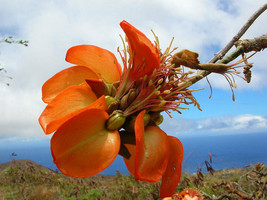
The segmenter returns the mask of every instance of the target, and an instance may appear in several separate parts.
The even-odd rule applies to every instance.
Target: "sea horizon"
[[[205,172],[205,167],[204,162],[209,160],[209,152],[212,156],[212,167],[216,170],[231,168],[240,168],[260,162],[261,163],[267,163],[267,147],[266,143],[267,139],[267,133],[253,133],[249,134],[206,136],[184,137],[179,138],[183,144],[184,149],[183,172],[196,173],[198,168],[202,168],[203,172]],[[5,145],[0,146],[0,164],[14,160],[23,159],[28,159],[53,170],[57,170],[57,168],[53,161],[50,151],[50,147],[49,140],[48,140],[37,143],[25,142],[18,144],[14,142],[14,144],[10,143]],[[106,175],[116,175],[117,171],[121,172],[123,174],[129,174],[121,156],[117,156],[114,162],[106,169],[99,174]]]

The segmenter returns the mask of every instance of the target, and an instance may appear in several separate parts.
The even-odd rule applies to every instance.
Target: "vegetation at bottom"
[[[159,195],[160,183],[147,183],[135,180],[132,175],[123,175],[119,172],[114,176],[98,175],[88,178],[71,178],[28,160],[13,160],[12,162],[0,164],[0,200],[85,200],[89,199],[96,200],[111,199],[122,200],[141,199],[139,200],[160,199]],[[176,195],[187,188],[193,188],[199,191],[202,195],[203,199],[267,199],[266,179],[267,167],[262,164],[257,164],[246,168],[229,169],[214,171],[208,170],[212,173],[203,174],[200,169],[197,174],[183,174],[180,182],[176,190]]]

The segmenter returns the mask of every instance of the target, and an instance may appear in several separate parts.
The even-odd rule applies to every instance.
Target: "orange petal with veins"
[[[78,86],[72,86],[66,89],[57,96],[48,104],[43,112],[39,118],[39,122],[43,129],[46,134],[50,134],[56,130],[65,122],[76,115],[85,110],[93,108],[97,108],[105,110],[107,109],[107,105],[104,96],[98,99],[88,85],[86,83]]]
[[[86,78],[98,79],[99,77],[96,73],[87,67],[83,66],[75,66],[63,70],[59,72],[45,82],[42,88],[42,100],[46,103],[48,103],[62,91],[67,88],[73,85],[79,85],[83,83],[83,81],[84,83]]]
[[[165,171],[168,161],[169,154],[168,139],[166,133],[156,126],[152,126],[144,128],[144,117],[145,111],[143,111],[137,116],[135,124],[135,128],[136,146],[127,144],[124,146],[126,146],[131,155],[130,160],[124,159],[124,160],[128,169],[135,177],[138,180],[149,182],[156,182],[160,180],[162,176]]]
[[[144,34],[127,22],[123,20],[120,24],[121,27],[124,31],[127,37],[128,42],[131,50],[132,50],[133,62],[134,76],[138,78],[143,76],[147,74],[148,76],[152,73],[155,68],[159,67],[160,63],[160,54],[158,49]]]
[[[80,178],[92,176],[100,172],[109,166],[114,160],[118,154],[120,147],[120,137],[118,131],[110,131],[105,129],[105,123],[109,116],[105,111],[97,109],[90,109],[80,113],[63,124],[55,133],[51,139],[51,150],[54,161],[60,171],[66,175],[74,177],[80,177]]]
[[[180,180],[182,169],[182,162],[184,153],[182,144],[178,138],[172,136],[168,136],[170,150],[170,154],[168,164],[165,173],[163,174],[161,186],[160,190],[160,194],[161,198],[168,197],[172,196],[173,195],[178,184]]]
[[[105,82],[112,83],[117,81],[120,79],[121,71],[121,67],[113,53],[109,51],[96,46],[90,45],[78,45],[80,46],[75,46],[70,48],[67,52],[66,57],[66,61],[77,65],[80,65],[88,67],[91,69],[104,79]]]

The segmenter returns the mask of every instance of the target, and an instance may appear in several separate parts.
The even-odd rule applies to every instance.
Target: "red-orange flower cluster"
[[[194,102],[190,91],[179,85],[187,75],[181,74],[181,70],[176,68],[167,60],[171,59],[169,49],[162,54],[157,44],[153,44],[145,35],[127,22],[123,20],[120,25],[126,34],[128,46],[120,53],[123,61],[124,68],[123,72],[115,56],[107,50],[91,45],[85,45],[75,46],[69,49],[66,56],[66,61],[76,65],[63,70],[45,82],[42,88],[42,99],[47,105],[39,119],[40,124],[46,134],[54,133],[51,140],[51,149],[54,162],[62,173],[75,177],[87,177],[97,174],[109,166],[118,154],[122,155],[129,171],[138,180],[152,182],[162,181],[160,192],[162,198],[172,196],[180,179],[183,154],[183,148],[181,142],[176,138],[168,135],[157,126],[162,120],[161,111],[178,110],[181,103],[187,103],[186,98]]]
[[[200,192],[197,190],[193,188],[188,188],[190,189],[186,189],[179,193],[180,194],[175,194],[173,199],[176,200],[202,200],[203,198]]]

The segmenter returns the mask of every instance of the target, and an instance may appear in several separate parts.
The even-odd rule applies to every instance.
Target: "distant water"
[[[229,135],[223,136],[187,137],[179,138],[183,144],[185,153],[183,165],[183,171],[193,173],[197,171],[197,168],[202,166],[205,160],[209,160],[208,153],[212,154],[213,161],[212,165],[214,169],[218,169],[242,167],[249,164],[253,164],[259,162],[267,163],[267,133],[256,134]],[[45,166],[51,169],[57,169],[50,153],[49,140],[36,143],[29,142],[17,143],[0,144],[0,164],[15,159],[30,159],[37,163]],[[117,170],[124,174],[128,174],[128,171],[123,161],[122,157],[118,156],[111,166],[102,172],[101,174],[110,175],[115,175]],[[13,151],[17,156],[12,155]]]

